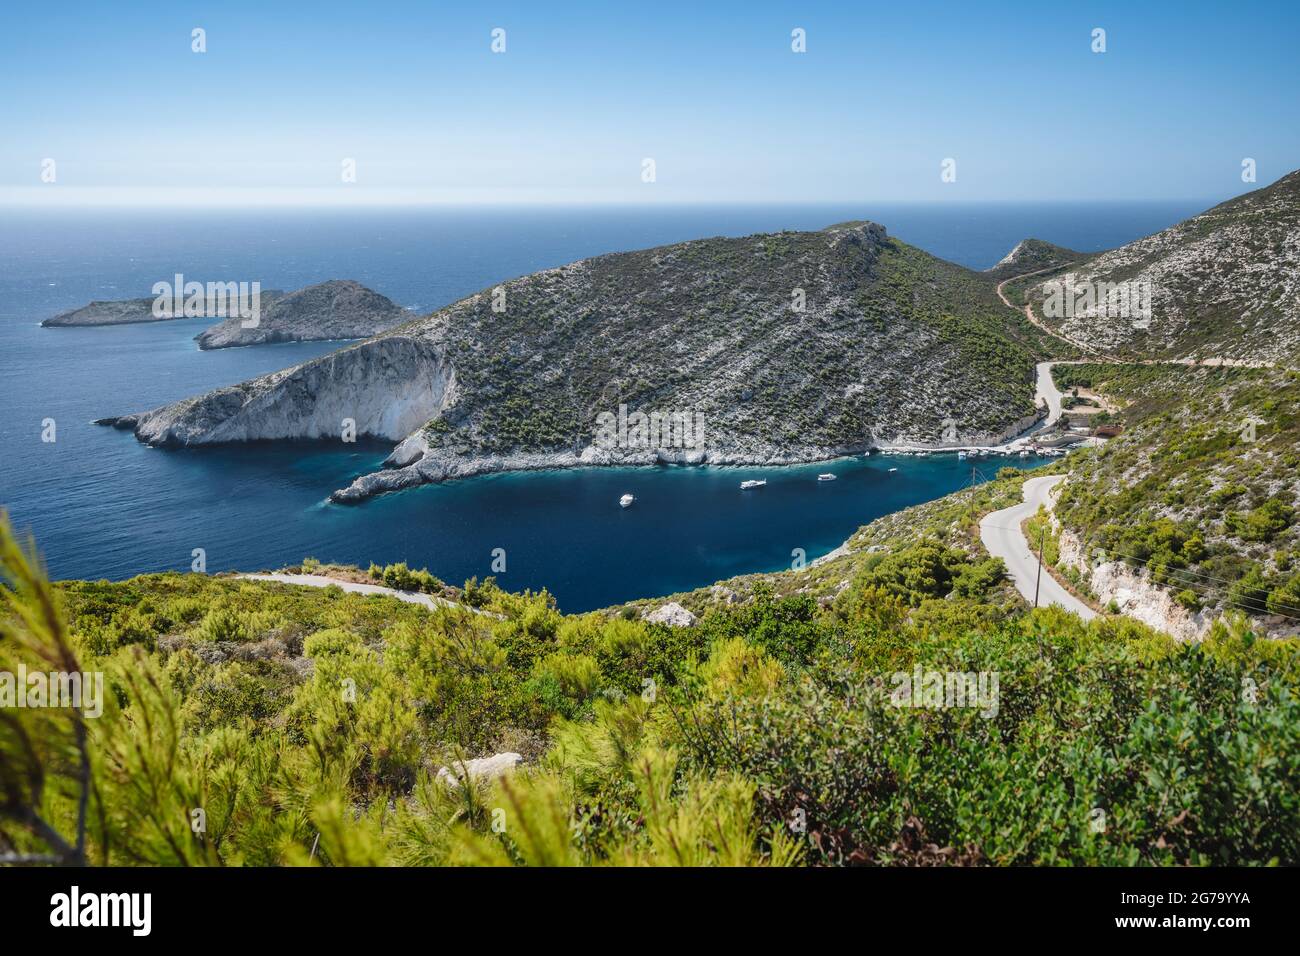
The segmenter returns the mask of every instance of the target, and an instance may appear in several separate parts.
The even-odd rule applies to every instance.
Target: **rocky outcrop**
[[[1080,261],[1089,258],[1088,254],[1079,252],[1038,239],[1030,238],[1021,241],[987,273],[999,281]]]
[[[1120,612],[1181,640],[1194,640],[1202,638],[1220,614],[1206,611],[1192,612],[1177,603],[1169,591],[1152,583],[1145,572],[1116,560],[1091,562],[1084,553],[1078,535],[1061,528],[1059,536],[1060,565],[1072,567],[1084,574],[1091,590],[1102,607],[1116,606]]]
[[[650,623],[659,623],[674,627],[693,627],[697,622],[696,616],[680,604],[676,602],[670,602],[643,615],[644,620]]]
[[[629,467],[659,465],[782,466],[827,460],[846,455],[863,453],[876,446],[868,442],[854,448],[816,448],[788,453],[717,449],[686,452],[674,449],[608,450],[587,446],[579,452],[530,453],[522,452],[472,456],[460,455],[453,449],[427,447],[423,434],[417,433],[401,443],[384,463],[384,470],[361,476],[346,488],[337,490],[330,495],[330,500],[339,503],[357,503],[374,496],[420,485],[493,473],[588,467]]]
[[[1205,637],[1216,622],[1222,619],[1229,608],[1220,605],[1191,610],[1178,603],[1169,587],[1155,584],[1147,571],[1118,560],[1090,561],[1084,556],[1078,535],[1063,529],[1059,537],[1061,565],[1072,567],[1084,573],[1090,588],[1102,605],[1115,607],[1117,611],[1181,640],[1199,640]],[[1247,615],[1253,632],[1274,639],[1300,636],[1300,621],[1283,615]]]
[[[255,327],[248,327],[249,320],[233,317],[211,327],[195,337],[201,350],[295,341],[326,341],[368,338],[393,328],[415,317],[384,296],[350,280],[331,280],[278,297],[269,304],[264,299]]]

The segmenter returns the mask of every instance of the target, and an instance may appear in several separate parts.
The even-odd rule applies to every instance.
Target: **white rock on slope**
[[[644,615],[644,620],[651,623],[661,623],[676,627],[687,627],[694,626],[697,621],[697,617],[677,602],[670,602]]]
[[[438,771],[437,779],[453,789],[458,788],[463,780],[467,779],[474,783],[493,780],[511,773],[522,760],[522,755],[512,752],[505,752],[488,757],[453,763],[454,770],[444,766]]]

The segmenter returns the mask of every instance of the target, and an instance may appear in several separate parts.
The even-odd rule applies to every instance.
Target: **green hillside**
[[[977,557],[924,534],[887,535],[830,603],[764,586],[685,629],[647,624],[634,613],[561,616],[546,594],[510,595],[479,581],[449,592],[430,579],[418,583],[474,606],[430,611],[398,600],[196,575],[147,575],[123,583],[69,582],[51,589],[7,537],[0,668],[103,671],[108,689],[103,715],[77,722],[67,710],[10,710],[0,726],[0,841],[11,853],[100,864],[753,864],[1294,863],[1300,860],[1300,711],[1296,643],[1258,641],[1242,626],[1218,626],[1203,644],[1180,644],[1122,617],[1087,624],[1054,609],[1024,612]],[[507,751],[524,758],[513,776],[451,788],[435,772],[459,759]],[[970,674],[969,697],[927,698],[918,683],[916,706],[901,706],[896,689],[915,672],[926,682]],[[88,788],[82,785],[78,730],[85,726]],[[80,851],[76,811],[84,792],[88,809]]]
[[[1096,548],[1149,572],[1155,580],[1180,592],[1180,600],[1192,609],[1241,610],[1253,615],[1300,616],[1300,483],[1300,373],[1280,370],[1158,366],[1081,365],[1056,367],[1058,385],[1085,384],[1128,403],[1115,418],[1126,430],[1099,452],[1071,456],[1069,480],[1056,511],[1066,527],[1080,534],[1090,554]]]

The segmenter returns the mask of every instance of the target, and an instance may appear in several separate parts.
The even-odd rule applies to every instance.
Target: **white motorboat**
[[[746,480],[741,482],[740,487],[743,490],[747,490],[757,488],[766,485],[766,480]]]
[[[968,454],[964,451],[960,450],[957,453],[957,460],[965,460]]]
[[[831,473],[818,474],[817,479],[819,481],[831,481],[836,480],[837,476]]]
[[[630,493],[621,496],[619,500],[620,507],[626,508],[632,505],[636,498]]]
[[[890,472],[895,472],[898,470],[897,467],[892,467],[887,470]]]

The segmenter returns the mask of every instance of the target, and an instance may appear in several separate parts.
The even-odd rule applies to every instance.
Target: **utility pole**
[[[1038,552],[1038,568],[1036,580],[1034,607],[1038,607],[1042,570],[1042,558],[1046,527],[1045,524],[1040,534],[1040,544]]]

